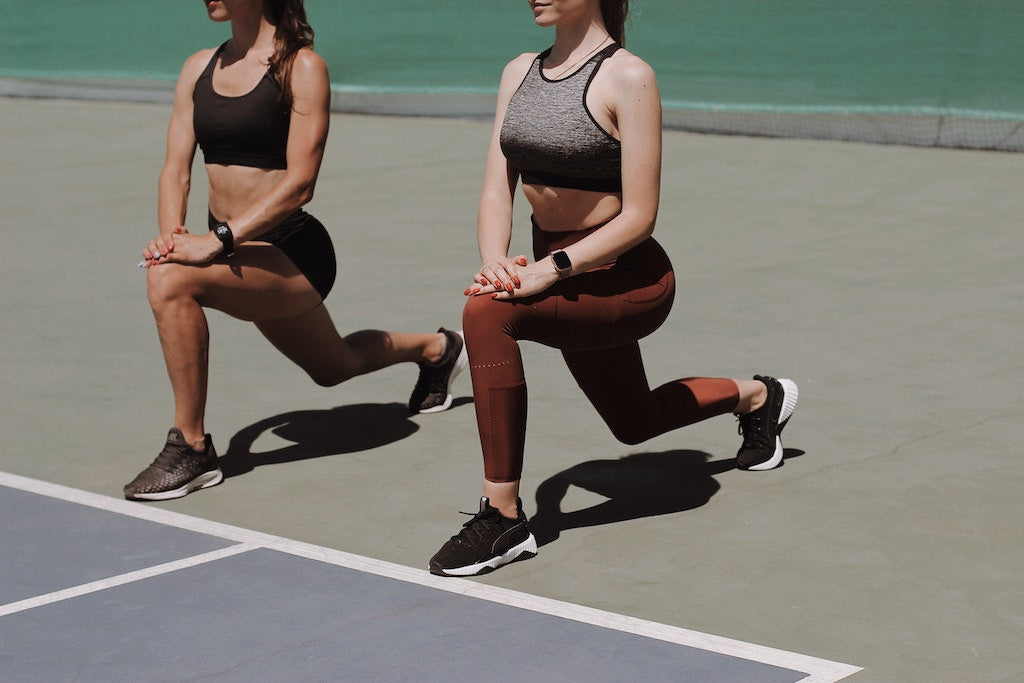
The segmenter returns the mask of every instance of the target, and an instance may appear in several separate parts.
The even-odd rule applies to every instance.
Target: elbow
[[[649,219],[645,220],[641,223],[641,235],[644,240],[652,236],[654,232],[656,221],[656,217],[652,215]]]
[[[652,236],[654,232],[657,215],[657,211],[635,211],[624,211],[623,213],[634,227],[638,241],[642,241]]]
[[[291,198],[292,202],[297,208],[305,205],[311,201],[314,195],[315,179],[308,179],[298,180],[290,185],[288,194]]]

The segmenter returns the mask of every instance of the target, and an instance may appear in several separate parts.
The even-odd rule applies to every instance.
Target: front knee
[[[464,334],[467,338],[489,338],[503,334],[510,337],[515,336],[510,333],[518,312],[518,307],[507,302],[496,301],[487,296],[469,296],[466,301],[463,312],[462,321]]]
[[[189,276],[189,268],[176,264],[164,264],[156,266],[152,266],[147,269],[147,298],[154,311],[158,311],[170,303],[183,298],[195,298],[196,294],[194,282]]]

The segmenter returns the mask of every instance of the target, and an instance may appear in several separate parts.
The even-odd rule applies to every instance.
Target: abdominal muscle
[[[236,217],[265,196],[280,180],[287,171],[280,169],[270,169],[233,165],[207,164],[206,169],[209,180],[209,210],[218,220],[228,221]]]
[[[615,193],[608,193],[540,185],[523,184],[523,193],[533,209],[534,219],[541,229],[548,232],[557,232],[581,230],[608,222],[620,213],[622,208],[621,194]]]

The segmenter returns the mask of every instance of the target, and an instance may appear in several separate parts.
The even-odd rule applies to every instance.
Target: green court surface
[[[575,386],[556,351],[524,345],[531,412],[523,493],[526,512],[542,522],[546,541],[537,557],[473,581],[479,584],[864,668],[851,681],[1009,681],[1024,678],[1021,566],[1024,562],[1021,384],[1024,380],[1019,156],[1005,153],[666,133],[662,207],[656,234],[675,263],[679,284],[675,308],[665,325],[642,343],[652,383],[679,376],[777,374],[800,383],[800,405],[787,431],[785,466],[763,474],[736,471],[731,462],[739,441],[731,417],[720,417],[632,447],[617,444]],[[167,105],[0,98],[0,471],[110,497],[156,455],[169,425],[171,401],[137,255],[154,230],[156,184],[168,114]],[[480,459],[468,381],[460,378],[452,411],[409,418],[402,409],[417,375],[413,366],[392,368],[328,390],[314,386],[246,324],[211,313],[211,389],[207,423],[230,475],[221,486],[148,507],[420,570],[479,496]],[[336,114],[312,212],[328,226],[340,256],[339,280],[326,305],[343,332],[374,326],[419,331],[459,325],[463,290],[476,267],[475,212],[487,122]],[[200,230],[205,220],[205,184],[198,168],[188,226]],[[525,250],[528,220],[520,203],[513,249]]]

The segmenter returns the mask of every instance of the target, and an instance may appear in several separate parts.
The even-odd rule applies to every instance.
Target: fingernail
[[[507,291],[512,292],[514,288],[512,284],[510,282],[505,288]]]

